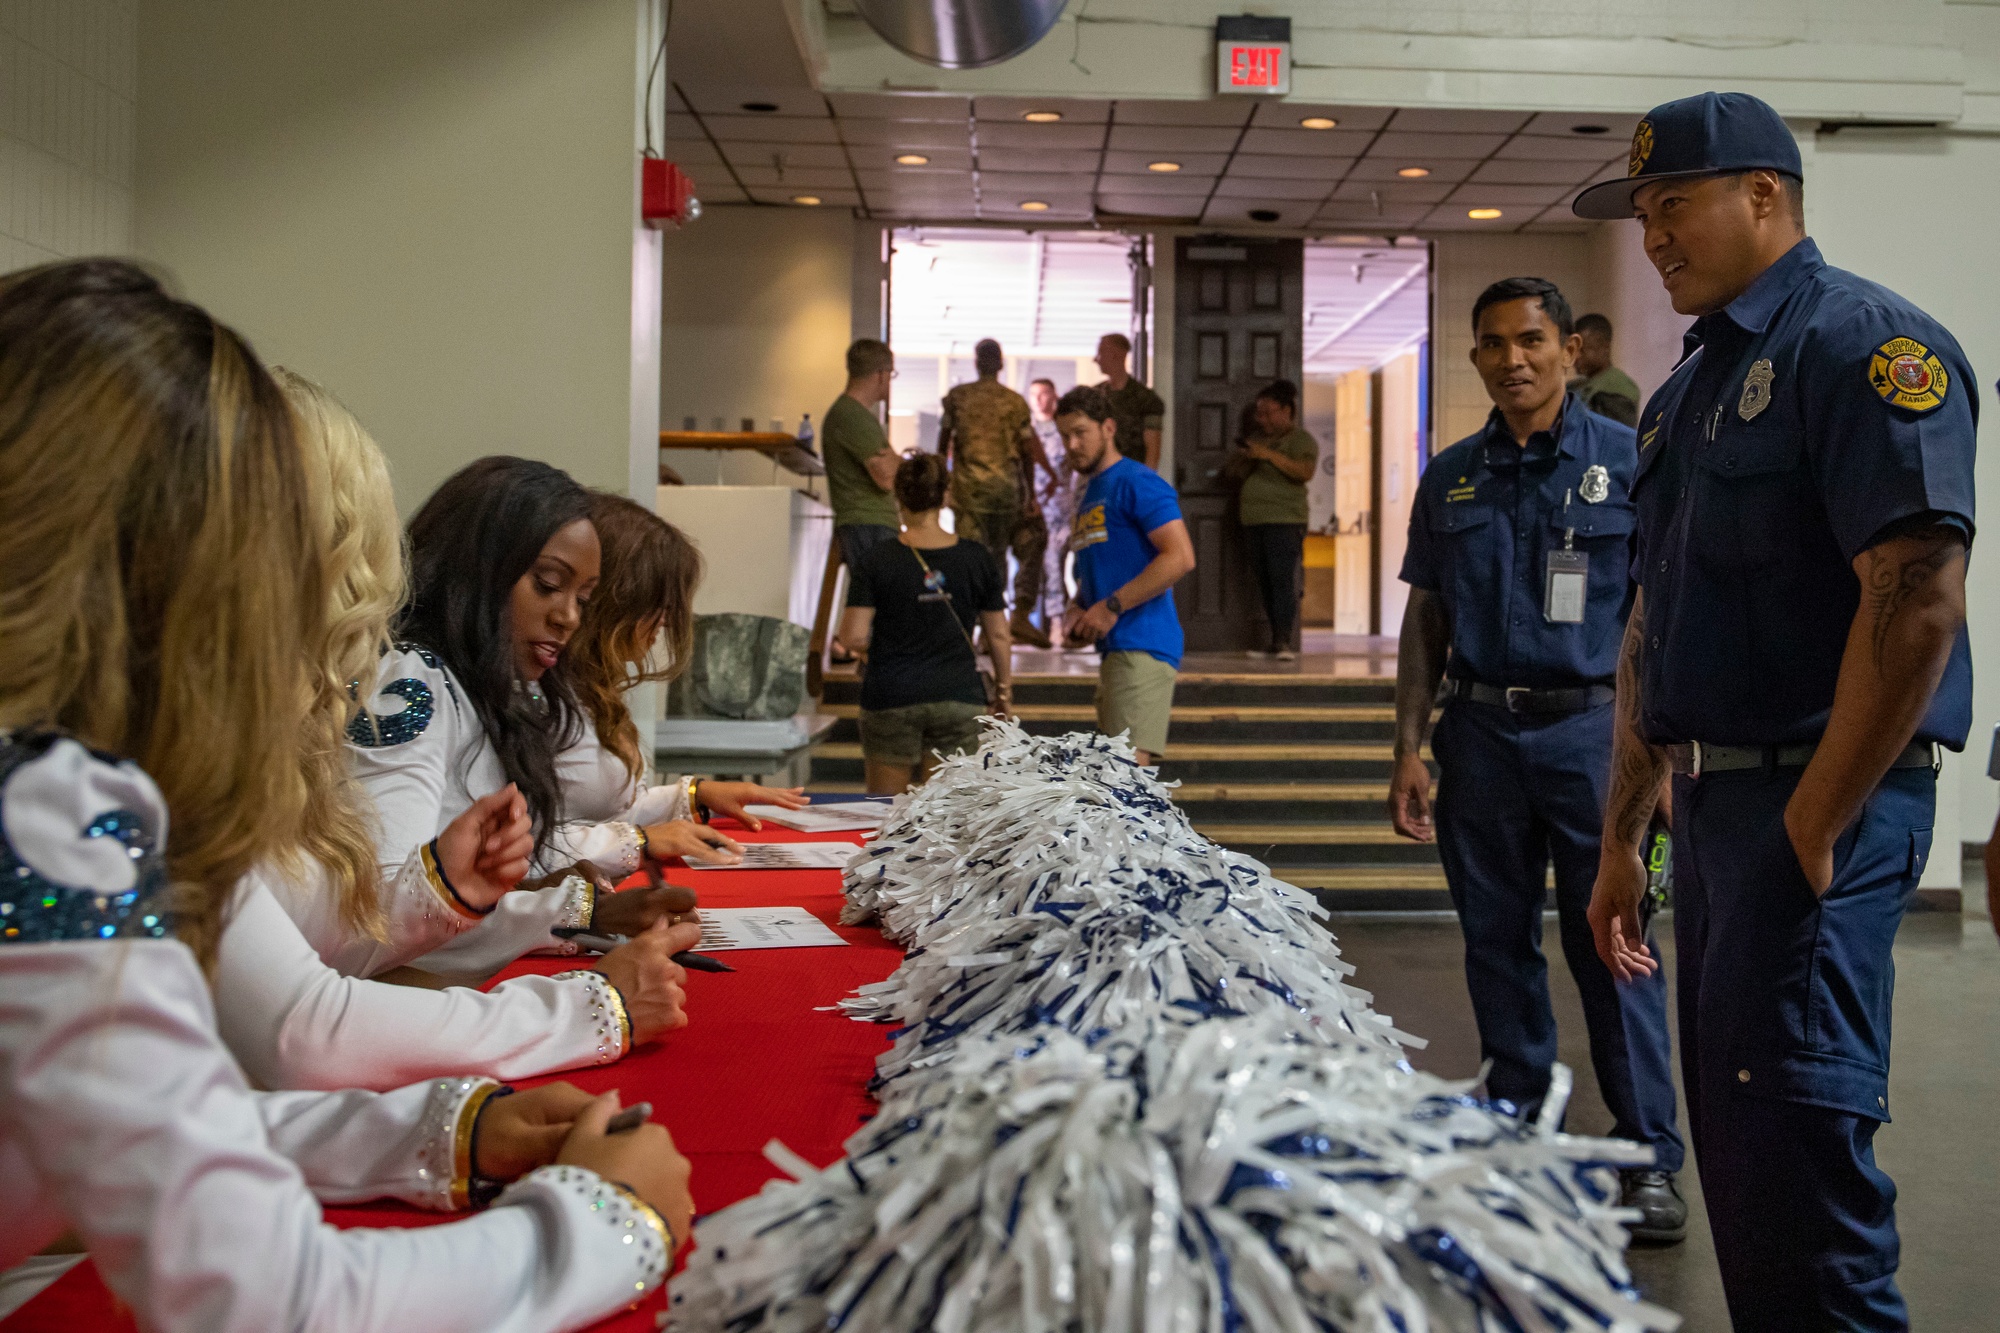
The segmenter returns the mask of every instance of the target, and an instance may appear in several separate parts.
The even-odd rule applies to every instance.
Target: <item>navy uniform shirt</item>
[[[1632,597],[1629,570],[1635,513],[1628,497],[1638,459],[1633,429],[1589,411],[1571,394],[1553,430],[1535,433],[1524,447],[1517,444],[1497,408],[1482,431],[1439,452],[1422,475],[1413,509],[1401,579],[1442,598],[1452,634],[1447,675],[1502,687],[1564,688],[1612,681]],[[1589,557],[1587,600],[1582,623],[1550,623],[1544,615],[1547,554],[1567,544]]]
[[[1916,307],[1882,287],[1826,264],[1810,239],[1796,245],[1725,309],[1698,320],[1688,335],[1689,355],[1641,413],[1637,579],[1644,591],[1641,730],[1649,742],[1772,745],[1815,741],[1824,728],[1860,590],[1851,562],[1895,525],[1924,516],[1973,535],[1975,392],[1963,353],[1951,335]],[[1967,636],[1961,628],[1938,691],[1915,737],[1962,749],[1970,724],[1971,663]]]

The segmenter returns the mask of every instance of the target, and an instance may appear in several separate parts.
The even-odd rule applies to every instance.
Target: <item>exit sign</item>
[[[1286,95],[1290,93],[1290,19],[1243,16],[1219,17],[1216,22],[1217,60],[1217,92],[1225,94]]]

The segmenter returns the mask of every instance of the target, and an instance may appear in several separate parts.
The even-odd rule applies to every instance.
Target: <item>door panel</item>
[[[1175,593],[1189,651],[1239,651],[1267,643],[1268,629],[1244,555],[1241,529],[1236,521],[1236,487],[1223,482],[1218,472],[1236,448],[1240,419],[1259,389],[1277,377],[1302,380],[1303,241],[1207,237],[1177,239],[1176,346],[1195,353],[1177,357],[1174,369],[1176,463],[1174,480],[1195,548],[1197,570]]]

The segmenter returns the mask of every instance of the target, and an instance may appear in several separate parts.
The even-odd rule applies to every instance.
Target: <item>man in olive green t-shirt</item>
[[[1261,389],[1253,408],[1259,434],[1243,444],[1244,455],[1256,462],[1240,489],[1237,514],[1245,536],[1246,552],[1258,583],[1269,626],[1270,651],[1251,650],[1249,656],[1295,660],[1294,634],[1297,628],[1303,543],[1309,517],[1306,485],[1318,463],[1318,445],[1312,436],[1297,425],[1298,391],[1292,381],[1280,379]]]
[[[1635,381],[1612,362],[1612,324],[1605,315],[1592,313],[1579,317],[1574,326],[1582,346],[1576,359],[1577,381],[1571,386],[1590,411],[1635,428],[1643,396]]]
[[[901,456],[890,446],[878,417],[879,406],[888,399],[895,370],[892,349],[876,339],[856,340],[846,352],[847,386],[823,416],[821,435],[829,498],[834,514],[834,538],[839,544],[843,562],[852,569],[869,549],[900,534],[900,517],[891,491]],[[849,661],[842,644],[835,643],[835,661]]]
[[[1165,405],[1158,393],[1129,374],[1127,364],[1131,349],[1130,339],[1119,333],[1109,333],[1100,340],[1095,359],[1106,378],[1100,386],[1112,410],[1115,424],[1114,444],[1125,456],[1137,459],[1156,471],[1159,466]]]

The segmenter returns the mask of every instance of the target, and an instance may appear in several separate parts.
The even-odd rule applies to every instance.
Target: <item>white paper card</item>
[[[854,844],[844,841],[815,843],[743,843],[743,860],[736,864],[711,864],[697,860],[688,860],[689,869],[713,870],[844,869],[858,850]]]
[[[859,801],[818,804],[795,810],[773,805],[753,804],[745,807],[746,812],[762,821],[803,832],[828,832],[873,831],[878,829],[890,810],[889,803]]]
[[[696,949],[705,952],[783,948],[846,946],[848,942],[803,908],[790,906],[762,908],[702,908],[699,915],[702,934]]]

